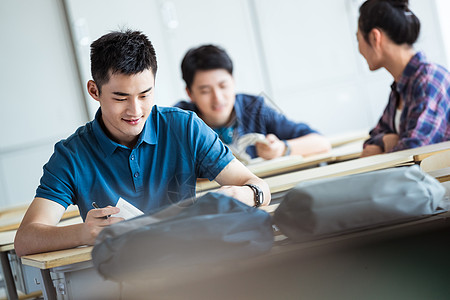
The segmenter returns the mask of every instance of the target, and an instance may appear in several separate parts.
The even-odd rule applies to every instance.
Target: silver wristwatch
[[[263,191],[257,186],[253,184],[245,184],[245,186],[247,186],[251,188],[254,193],[254,207],[258,207],[262,205],[264,202],[264,198]]]

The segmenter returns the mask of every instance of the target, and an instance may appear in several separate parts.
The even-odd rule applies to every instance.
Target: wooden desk
[[[9,299],[18,299],[18,295],[16,289],[14,279],[12,273],[11,266],[10,266],[7,252],[14,249],[13,243],[16,231],[5,231],[0,233],[0,260],[2,271],[3,276],[5,283],[6,292]]]
[[[203,273],[195,271],[189,274],[188,269],[176,274],[163,274],[155,280],[145,280],[145,287],[140,286],[139,294],[122,294],[125,299],[145,299],[151,291],[153,296],[166,295],[171,299],[183,299],[183,293],[192,293],[196,295],[188,298],[211,298],[208,291],[211,285],[215,286],[217,299],[240,298],[254,298],[248,295],[248,291],[255,292],[260,295],[257,291],[265,286],[264,282],[270,281],[270,287],[280,292],[281,287],[285,287],[300,293],[301,289],[293,288],[304,284],[299,278],[309,278],[306,282],[318,284],[332,271],[334,278],[328,278],[329,283],[335,280],[342,281],[340,277],[350,275],[354,271],[355,265],[347,266],[348,259],[343,261],[341,257],[335,254],[351,253],[351,259],[357,260],[361,253],[358,247],[370,244],[364,251],[370,248],[371,253],[368,257],[374,261],[370,266],[375,269],[378,264],[380,269],[374,272],[379,276],[386,276],[383,271],[383,267],[388,267],[393,263],[392,254],[397,261],[396,255],[408,256],[408,252],[415,249],[408,244],[395,246],[395,250],[383,250],[392,243],[415,234],[425,232],[422,238],[428,237],[436,231],[443,229],[450,233],[450,212],[414,221],[357,232],[314,241],[299,243],[284,243],[284,236],[277,236],[278,241],[269,253],[261,256],[236,263],[216,266],[209,266]],[[92,246],[79,248],[27,256],[22,258],[22,263],[44,270],[50,270],[56,273],[63,272],[76,273],[81,272],[83,276],[91,276],[83,280],[83,285],[78,285],[73,279],[70,283],[72,290],[79,289],[84,289],[93,293],[103,290],[108,296],[112,288],[116,292],[119,288],[117,283],[103,281],[89,263]],[[302,277],[292,277],[293,266],[300,272]],[[434,247],[428,250],[429,260],[434,260]],[[257,299],[273,299],[274,294],[270,292],[267,296],[262,295]],[[308,263],[312,259],[317,263],[325,263],[318,268]],[[240,294],[234,293],[230,280],[236,284]],[[341,287],[351,291],[354,287],[350,280],[347,286]],[[367,267],[357,265],[358,272],[367,271]],[[137,292],[134,286],[125,291],[129,293]],[[139,275],[140,278],[155,278],[154,274],[148,277]],[[408,264],[415,264],[414,260],[407,259]],[[92,286],[85,286],[86,282],[93,282]],[[433,236],[433,241],[443,240]],[[220,285],[225,285],[228,289],[222,289]],[[390,274],[391,279],[399,279],[394,276]],[[298,298],[300,294],[294,295],[290,297]],[[282,283],[291,282],[287,287]],[[103,282],[108,287],[97,284]],[[314,299],[329,299],[329,294],[327,297]],[[70,265],[76,266],[72,271]],[[257,287],[249,289],[249,285]],[[363,286],[356,288],[364,290]],[[86,263],[83,267],[79,263]],[[424,245],[427,250],[429,245]],[[263,286],[258,287],[258,282]],[[227,278],[224,282],[221,278]],[[259,273],[262,277],[258,278]]]
[[[425,158],[438,152],[450,151],[450,142],[446,142],[437,144],[385,154],[378,155],[346,161],[316,168],[298,171],[266,178],[265,179],[269,186],[272,194],[286,191],[292,188],[297,184],[303,181],[313,180],[317,179],[355,174],[373,171],[393,167],[418,163]],[[199,193],[212,189],[210,181],[209,183],[198,183]],[[215,189],[219,185],[214,185]]]
[[[11,267],[7,253],[14,250],[14,239],[16,234],[16,230],[11,230],[9,231],[4,231],[0,232],[0,256],[2,271],[4,277],[8,299],[19,299]],[[80,216],[69,218],[67,217],[73,213],[71,212],[66,215],[66,219],[60,222],[57,226],[65,226],[79,223],[83,222]],[[78,209],[75,211],[78,212]]]
[[[14,230],[18,229],[23,218],[27,210],[29,205],[29,204],[17,207],[0,211],[0,232]],[[79,216],[79,211],[77,206],[70,205],[67,209],[62,218],[62,220],[69,219],[74,217]]]
[[[402,165],[415,163],[428,156],[434,153],[442,151],[449,151],[450,146],[450,142],[438,144],[424,147],[364,158],[338,163],[332,165],[281,175],[271,177],[267,179],[273,193],[287,190],[291,188],[301,181],[329,177],[346,175],[377,170]],[[56,299],[56,293],[50,275],[50,271],[60,272],[64,272],[64,269],[57,269],[74,265],[88,263],[72,272],[77,272],[81,271],[88,272],[89,276],[97,276],[93,289],[99,288],[95,284],[101,281],[98,274],[91,270],[93,266],[89,264],[92,247],[82,247],[80,248],[58,251],[50,253],[39,254],[22,257],[22,264],[42,269],[42,275],[50,294],[49,299]],[[372,236],[377,236],[381,233],[395,231],[403,232],[403,228],[408,228],[412,227],[420,229],[425,224],[437,224],[441,226],[449,227],[449,213],[431,217],[418,221],[410,222],[403,224],[364,231],[364,233],[355,233],[343,236],[337,240],[344,240],[347,238],[351,240],[359,240],[363,235],[365,240],[374,240]],[[321,241],[310,242],[306,244],[292,246],[294,250],[288,250],[292,248],[282,248],[282,251],[277,248],[262,259],[269,261],[272,254],[276,253],[280,250],[283,254],[288,252],[292,253],[301,249],[323,245],[335,241],[333,238]],[[268,211],[273,211],[276,206],[267,208]],[[259,281],[261,285],[265,280]]]
[[[338,299],[412,299],[447,299],[450,292],[448,281],[450,274],[449,243],[442,238],[450,233],[449,215],[433,217],[418,221],[345,235],[327,239],[295,244],[284,241],[278,242],[268,254],[228,265],[208,266],[207,270],[201,270],[184,274],[168,274],[166,281],[163,274],[158,282],[147,281],[146,285],[125,285],[123,297],[133,299],[145,299],[144,295],[151,295],[156,298],[173,299],[311,299],[319,300]]]
[[[91,260],[91,253],[93,246],[85,246],[81,247],[56,251],[36,254],[24,256],[21,259],[23,264],[41,269],[49,269],[68,265],[77,263],[84,262]],[[261,207],[259,208],[269,213],[273,213],[279,204],[273,204],[269,206]],[[9,239],[13,241],[13,237]]]
[[[265,179],[269,186],[272,193],[279,193],[291,189],[300,182],[324,178],[342,176],[367,172],[413,163],[413,155],[407,155],[395,153],[390,154],[386,154],[357,159],[325,166],[318,168],[309,169],[271,177]]]
[[[440,183],[450,181],[450,167],[446,167],[448,168],[444,168],[427,172],[430,176],[432,176],[438,180]]]
[[[326,136],[329,141],[332,147],[333,148],[347,144],[358,141],[364,142],[366,140],[370,137],[368,133],[370,131],[368,130],[357,130],[359,131],[348,132],[340,134],[330,136]]]
[[[247,168],[253,173],[259,177],[265,178],[266,177],[291,172],[298,170],[317,166],[322,163],[333,163],[358,158],[362,151],[362,140],[360,140],[337,147],[326,153],[318,154],[305,157],[299,156],[294,156],[282,157],[271,160],[263,160],[261,159],[251,164],[247,165]],[[197,191],[198,193],[220,187],[217,183],[218,182],[203,180],[197,183]]]

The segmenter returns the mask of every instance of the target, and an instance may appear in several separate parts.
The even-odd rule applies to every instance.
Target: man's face
[[[100,103],[102,114],[102,119],[110,137],[118,143],[129,147],[133,147],[142,131],[154,103],[154,76],[151,70],[146,70],[140,73],[132,75],[116,74],[111,75],[109,82],[105,84],[101,87],[101,94],[99,94],[96,84],[91,80],[88,84],[88,90],[92,97]]]
[[[209,126],[214,128],[224,126],[230,119],[233,109],[235,101],[235,89],[234,80],[231,74],[224,69],[213,69],[215,70],[198,71],[195,73],[193,82],[190,90],[187,88],[187,92],[193,103],[196,104],[200,112],[200,116]]]

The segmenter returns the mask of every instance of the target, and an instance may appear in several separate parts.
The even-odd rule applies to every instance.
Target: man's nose
[[[131,99],[127,108],[127,113],[131,116],[132,116],[136,117],[141,115],[142,110],[138,98],[133,98],[132,101]]]
[[[215,103],[222,103],[224,98],[223,95],[222,91],[219,89],[214,89],[213,92],[213,99]]]

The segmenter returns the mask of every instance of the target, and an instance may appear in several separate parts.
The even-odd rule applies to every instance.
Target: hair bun
[[[399,8],[405,10],[409,10],[409,0],[388,0],[389,3],[391,3],[391,5],[397,8]]]

